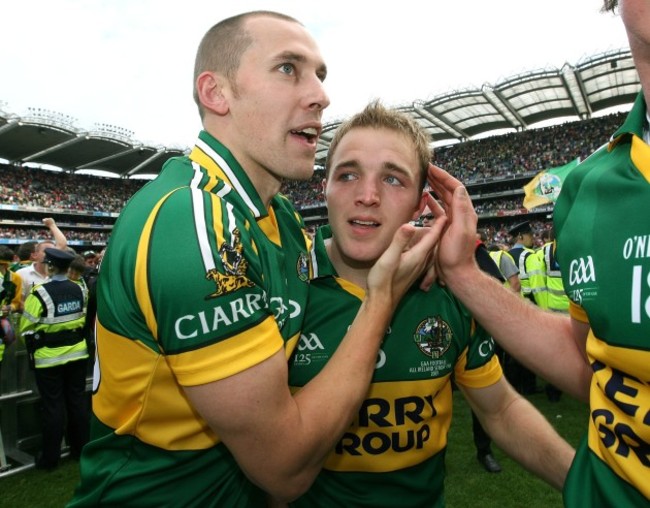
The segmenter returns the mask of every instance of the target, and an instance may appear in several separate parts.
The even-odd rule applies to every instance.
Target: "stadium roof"
[[[76,128],[71,117],[47,110],[31,108],[26,116],[6,115],[0,110],[0,158],[6,159],[10,162],[48,164],[72,171],[87,169],[108,171],[126,177],[141,174],[158,174],[165,160],[183,153],[188,149],[157,146],[146,146],[133,140],[131,132],[121,128],[106,124],[96,124],[92,130],[86,131]]]
[[[603,109],[632,103],[640,89],[640,82],[629,50],[615,50],[588,58],[574,66],[566,63],[561,69],[547,69],[529,72],[511,77],[495,85],[485,84],[481,88],[450,92],[425,101],[416,101],[398,108],[416,119],[430,135],[432,142],[463,141],[478,135],[501,129],[523,130],[538,122],[563,117],[577,117],[584,119]],[[53,165],[71,171],[88,169],[108,171],[126,177],[147,174],[157,174],[165,161],[171,157],[190,152],[188,148],[178,147],[148,146],[134,140],[132,131],[106,124],[96,124],[90,131],[76,128],[72,117],[48,110],[30,108],[27,115],[21,116],[4,112],[0,102],[0,159],[6,159],[11,163],[33,163]],[[319,165],[323,163],[334,132],[341,122],[325,124],[318,145],[316,160]]]
[[[604,109],[632,103],[642,87],[629,50],[615,50],[591,57],[575,65],[566,64],[560,69],[555,68],[528,72],[508,78],[495,85],[485,84],[481,88],[450,92],[425,101],[416,101],[409,105],[398,108],[413,117],[430,134],[432,142],[464,141],[478,135],[501,129],[523,130],[538,122],[565,117],[590,118],[592,114]],[[319,163],[323,163],[331,140],[340,122],[325,125],[321,136],[316,158]]]

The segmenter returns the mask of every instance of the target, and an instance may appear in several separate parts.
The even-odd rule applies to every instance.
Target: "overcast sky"
[[[196,48],[204,32],[219,20],[240,12],[256,9],[278,10],[300,19],[317,40],[330,70],[325,85],[332,102],[324,116],[325,122],[340,119],[361,109],[370,99],[379,98],[391,106],[428,98],[453,90],[479,87],[520,73],[549,67],[560,68],[566,63],[575,64],[600,52],[629,47],[619,16],[600,12],[601,0],[495,0],[442,1],[438,0],[333,0],[327,1],[257,0],[5,0],[0,8],[0,106],[10,113],[25,114],[29,106],[48,109],[74,117],[76,126],[89,129],[95,122],[113,124],[133,131],[135,140],[155,144],[190,146],[201,128],[192,98],[192,72]]]

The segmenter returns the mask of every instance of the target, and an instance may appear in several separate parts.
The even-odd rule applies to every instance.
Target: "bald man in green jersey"
[[[195,64],[194,93],[204,127],[189,156],[169,160],[158,177],[132,197],[116,222],[97,280],[97,357],[94,380],[92,436],[81,457],[81,483],[70,506],[263,507],[265,490],[287,500],[301,494],[364,397],[383,331],[402,293],[426,266],[439,231],[422,234],[413,227],[402,227],[379,269],[373,272],[372,286],[340,356],[299,396],[292,396],[287,383],[287,358],[298,343],[312,270],[305,227],[288,200],[278,194],[282,179],[307,179],[312,175],[322,113],[330,102],[322,84],[327,70],[315,41],[298,21],[283,14],[261,11],[228,18],[209,29],[200,44]]]

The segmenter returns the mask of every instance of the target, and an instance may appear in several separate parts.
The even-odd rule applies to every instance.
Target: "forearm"
[[[278,446],[277,462],[272,468],[267,462],[262,469],[253,475],[259,480],[261,475],[267,476],[262,487],[274,494],[277,502],[291,500],[305,492],[319,473],[326,458],[354,419],[361,404],[367,394],[377,360],[378,351],[390,321],[393,310],[384,298],[372,298],[366,297],[354,321],[333,355],[319,374],[294,395],[296,410],[294,421],[288,426],[283,427],[285,445]]]
[[[284,351],[280,350],[269,359],[240,373],[210,384],[185,388],[193,404],[233,454],[241,468],[250,479],[280,501],[293,500],[307,490],[320,470],[323,462],[354,417],[367,392],[374,369],[378,351],[392,312],[381,299],[364,301],[358,314],[345,337],[322,371],[299,391],[292,396],[287,385],[287,361]]]
[[[47,225],[50,232],[52,234],[56,249],[65,250],[67,246],[67,239],[64,234],[56,224],[57,223],[51,222],[53,223]]]
[[[319,374],[292,397],[287,384],[288,364],[282,350],[263,362],[227,378],[202,386],[185,388],[193,404],[222,439],[250,479],[281,501],[295,498],[307,490],[320,470],[323,462],[354,417],[367,392],[375,367],[379,348],[397,303],[425,268],[444,221],[424,232],[408,225],[400,227],[388,248],[368,274],[366,295],[357,316],[335,352]]]
[[[563,439],[556,432],[542,414],[521,396],[517,395],[499,417],[486,417],[482,423],[497,445],[505,452],[528,470],[543,479],[558,490],[562,490],[569,469],[576,451]]]
[[[591,377],[591,370],[574,337],[570,318],[564,315],[544,311],[505,288],[494,279],[484,274],[477,268],[458,271],[446,277],[447,284],[454,293],[468,308],[473,315],[505,350],[526,366],[564,391],[582,400],[588,400],[589,381]]]

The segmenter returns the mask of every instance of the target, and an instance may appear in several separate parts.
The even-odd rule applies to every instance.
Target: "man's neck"
[[[367,282],[368,274],[371,268],[365,264],[361,264],[355,265],[353,261],[346,259],[336,247],[332,238],[325,240],[325,245],[328,256],[335,269],[338,276],[356,285],[365,290],[367,289]]]
[[[47,268],[45,264],[46,263],[34,262],[33,265],[35,270],[41,275],[45,277],[47,276]]]

